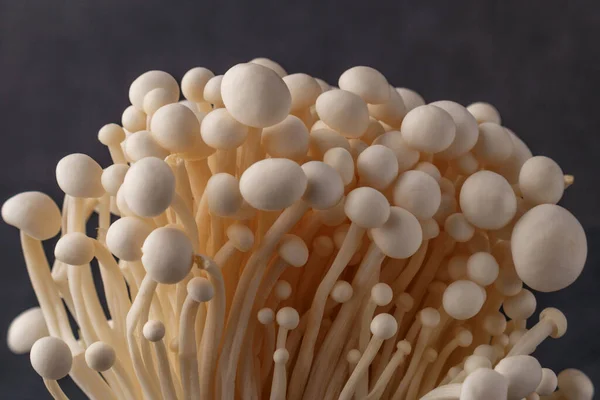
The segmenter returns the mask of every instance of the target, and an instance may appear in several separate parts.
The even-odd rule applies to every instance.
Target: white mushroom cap
[[[558,379],[556,374],[550,369],[546,368],[542,368],[542,378],[540,383],[535,391],[541,396],[548,396],[552,395],[555,391],[557,387],[558,383]]]
[[[429,104],[443,109],[451,116],[456,126],[456,133],[453,143],[445,150],[436,154],[436,157],[447,160],[453,159],[466,153],[474,147],[478,140],[479,132],[477,122],[474,117],[470,114],[466,108],[456,102],[448,101],[437,101]]]
[[[174,103],[173,98],[168,91],[162,88],[156,88],[147,93],[143,101],[143,110],[147,115],[151,116],[162,107]]]
[[[132,105],[125,109],[122,115],[121,121],[123,126],[127,131],[132,133],[141,130],[146,129],[147,115],[143,112],[142,108],[139,109]]]
[[[534,205],[543,204],[556,204],[561,198],[563,194],[565,185],[563,172],[559,165],[551,159],[543,156],[537,156],[529,159],[522,165],[519,176],[519,188],[525,200]]]
[[[385,130],[380,122],[375,119],[371,116],[369,124],[367,129],[360,139],[367,144],[371,144],[376,138],[384,134]]]
[[[101,178],[101,182],[104,190],[112,196],[116,196],[118,191],[123,183],[125,176],[129,168],[128,164],[114,164],[104,169]]]
[[[345,186],[351,183],[354,177],[354,161],[352,156],[350,152],[345,149],[340,147],[336,147],[328,150],[323,157],[323,162],[329,165],[335,169],[338,173],[342,179],[344,186]]]
[[[239,64],[229,69],[224,75],[221,85],[221,93],[225,106],[235,119],[246,125],[258,128],[262,128],[274,125],[283,120],[289,113],[291,106],[291,96],[287,87],[281,78],[270,69],[254,63]]]
[[[140,130],[128,136],[124,143],[124,152],[129,160],[135,162],[147,157],[153,157],[163,159],[167,157],[170,153],[158,143],[150,131]]]
[[[449,285],[446,289],[443,296],[443,306],[445,311],[453,318],[457,320],[464,320],[469,319],[477,315],[483,306],[486,298],[485,291],[474,282],[466,280],[457,280]]]
[[[172,98],[171,104],[179,101],[179,87],[176,80],[169,74],[163,71],[153,70],[144,73],[134,80],[129,89],[129,97],[131,104],[139,110],[143,110],[143,104],[145,95],[154,89],[161,88],[167,91]]]
[[[195,113],[187,107],[178,103],[165,105],[157,110],[152,117],[150,126],[150,130],[159,145],[171,152],[175,153],[188,151],[194,147],[196,141],[200,134],[200,125]]]
[[[247,137],[248,131],[248,127],[242,124],[233,118],[225,108],[215,109],[206,115],[202,121],[200,129],[202,138],[207,145],[216,149],[223,150],[227,150],[234,149],[243,144]]]
[[[418,250],[422,242],[422,233],[421,226],[416,217],[406,210],[399,207],[390,207],[390,215],[386,222],[381,226],[371,230],[372,239],[379,249],[387,256],[392,258],[403,259],[410,257]]]
[[[430,105],[424,105],[416,108],[407,113],[402,122],[401,129],[402,136],[408,145],[416,150],[428,153],[437,153],[446,149],[451,145],[455,138],[456,132],[456,126],[450,114],[441,108]]]
[[[319,84],[314,78],[306,74],[300,73],[284,76],[283,79],[290,92],[291,98],[291,112],[295,113],[306,109],[313,105],[318,97],[322,92],[321,86]]]
[[[467,376],[461,388],[460,400],[506,400],[508,393],[508,381],[502,374],[490,369],[478,369]]]
[[[43,193],[39,192],[23,192],[10,198],[2,205],[1,214],[3,219],[6,223],[19,229],[32,238],[39,240],[47,240],[57,235],[61,228],[61,215],[60,210],[56,204],[50,197]]]
[[[469,257],[467,261],[467,274],[468,278],[481,286],[487,286],[493,283],[499,275],[499,265],[495,258],[490,253],[484,252],[476,252]]]
[[[532,153],[525,143],[515,134],[509,129],[505,128],[511,139],[513,146],[513,152],[509,158],[501,164],[492,167],[494,171],[499,173],[502,175],[512,184],[518,183],[519,176],[522,166],[528,159],[532,157]]]
[[[273,322],[275,318],[275,315],[272,309],[268,308],[263,308],[259,310],[257,314],[257,318],[261,324],[265,325],[269,324]]]
[[[278,76],[282,78],[286,76],[288,74],[285,70],[281,65],[274,61],[270,59],[262,57],[257,57],[259,58],[255,58],[252,60],[248,62],[251,63],[256,64],[270,69],[274,71]]]
[[[302,121],[297,117],[289,114],[284,120],[272,126],[263,129],[261,137],[261,143],[268,155],[275,157],[288,158],[294,160],[298,160],[306,156],[309,148],[310,140],[310,136],[308,130]]]
[[[166,330],[164,325],[161,321],[157,320],[149,320],[144,324],[142,332],[145,339],[149,340],[151,342],[157,342],[163,339],[165,335]]]
[[[291,160],[280,158],[272,158],[259,161],[250,166],[242,175],[240,179],[240,191],[245,201],[255,208],[261,210],[272,211],[285,209],[290,206],[302,197],[306,191],[308,180],[304,171],[300,166]]]
[[[339,280],[334,285],[330,294],[331,298],[338,303],[344,303],[348,301],[352,298],[354,291],[351,284],[347,281]]]
[[[334,89],[323,93],[316,99],[316,110],[319,117],[324,123],[344,136],[351,138],[359,138],[366,130],[369,124],[369,114],[366,103],[356,94],[346,91],[338,89]]]
[[[333,148],[340,147],[345,149],[351,153],[351,147],[348,140],[336,132],[329,129],[319,129],[310,131],[309,155],[314,159],[323,159],[324,154],[329,150]]]
[[[102,372],[106,371],[112,367],[116,360],[116,353],[112,346],[103,342],[99,341],[91,344],[85,351],[85,359],[88,367],[95,371]]]
[[[141,259],[142,253],[141,249],[146,238],[152,231],[152,227],[141,219],[128,216],[130,217],[122,217],[109,226],[106,236],[106,244],[111,253],[123,260],[128,261],[136,261]]]
[[[470,355],[465,361],[463,369],[469,375],[479,369],[491,369],[492,365],[491,361],[486,357],[477,355]]]
[[[224,75],[217,75],[209,79],[205,85],[203,93],[204,100],[214,106],[214,108],[222,108],[224,105],[223,101],[221,88]]]
[[[490,171],[483,170],[475,173],[466,179],[460,191],[460,205],[462,212],[470,223],[481,229],[500,229],[509,223],[515,215],[517,210],[517,201],[513,190],[509,183],[500,175]]]
[[[367,66],[355,66],[345,71],[339,78],[338,84],[341,89],[354,93],[361,97],[366,103],[373,104],[382,104],[388,102],[390,95],[389,84],[385,76],[375,69]]]
[[[393,299],[393,292],[390,286],[383,282],[379,282],[372,287],[371,292],[371,298],[377,306],[385,306],[391,303]]]
[[[70,372],[72,364],[72,354],[67,344],[59,338],[47,336],[37,340],[32,346],[30,354],[30,361],[35,371],[42,377],[49,380],[58,380],[63,378]]]
[[[572,284],[582,272],[587,255],[587,240],[582,226],[570,212],[560,206],[548,204],[543,204],[533,208],[520,218],[514,227],[511,239],[511,249],[516,271],[520,278],[529,286],[535,290],[549,292],[560,290]]]
[[[444,224],[444,230],[456,241],[460,243],[467,242],[473,238],[475,232],[475,228],[471,225],[462,213],[453,213],[446,218]]]
[[[437,222],[432,218],[427,219],[419,221],[421,225],[423,237],[423,241],[432,239],[438,236],[440,232],[440,228]]]
[[[467,109],[475,118],[479,124],[483,123],[488,122],[499,124],[501,123],[501,119],[498,111],[495,107],[488,103],[482,102],[478,102],[472,104],[467,107]]]
[[[101,178],[103,170],[97,162],[87,155],[79,153],[75,153],[66,156],[59,161],[56,168],[56,179],[62,191],[66,194],[74,197],[85,198],[96,198],[100,197],[105,193],[101,183]]]
[[[346,361],[350,364],[357,365],[360,360],[361,356],[361,352],[357,349],[352,349],[347,353],[346,357]]]
[[[401,123],[407,112],[407,110],[402,97],[392,86],[388,86],[389,97],[387,101],[380,104],[368,104],[368,110],[370,115],[374,118],[394,128],[400,127]]]
[[[354,223],[363,228],[372,228],[381,227],[388,219],[391,213],[389,204],[386,198],[378,191],[369,187],[362,187],[353,190],[347,195],[344,205],[344,210],[349,219]]]
[[[279,301],[283,301],[288,299],[291,296],[292,292],[292,287],[290,283],[284,280],[278,280],[275,285],[273,289],[273,292],[275,296]]]
[[[238,223],[234,223],[228,227],[226,233],[228,238],[233,244],[235,248],[242,252],[247,252],[253,247],[254,243],[254,234],[252,230],[246,226]]]
[[[344,186],[341,178],[338,172],[332,167],[320,161],[311,161],[302,165],[302,169],[307,179],[307,184],[306,189],[303,195],[303,199],[309,203],[313,209],[320,210],[326,210],[331,208],[338,204],[344,193]]]
[[[143,217],[153,217],[159,215],[169,207],[173,199],[175,192],[175,178],[171,169],[167,163],[157,158],[152,157],[148,157],[140,160],[131,166],[126,175],[122,187],[124,194],[124,198],[129,208],[137,215]]]
[[[278,348],[280,349],[276,349],[273,355],[273,359],[275,364],[285,364],[288,362],[289,358],[289,353],[287,349],[283,348]]]
[[[223,217],[228,216],[232,216],[238,212],[242,205],[243,201],[239,186],[238,180],[232,175],[225,173],[217,173],[219,174],[212,175],[207,184],[205,190],[205,194],[207,197],[208,209],[212,214]]]
[[[113,123],[104,125],[99,131],[98,134],[98,138],[101,143],[107,146],[117,145],[122,142],[126,136],[124,131],[122,127]]]
[[[385,189],[395,180],[398,174],[398,162],[395,154],[391,149],[382,145],[371,145],[364,150],[358,157],[356,166],[358,175],[360,178],[360,182],[364,185],[373,187],[377,189]]]
[[[83,233],[77,232],[70,232],[60,238],[55,247],[54,252],[56,259],[67,264],[75,266],[89,264],[94,257],[95,251],[93,240]]]
[[[214,296],[215,292],[213,286],[208,279],[201,277],[193,277],[187,284],[186,289],[187,287],[188,296],[193,300],[198,303],[210,301]]]
[[[162,227],[156,229],[150,233],[144,242],[142,249],[143,255],[141,259],[145,269],[149,275],[154,281],[165,284],[173,284],[179,282],[186,277],[192,267],[193,257],[193,250],[191,242],[184,232],[176,228],[168,227]]]
[[[513,146],[513,142],[510,135],[504,127],[494,123],[487,122],[479,125],[479,136],[477,142],[472,151],[476,158],[484,164],[489,165],[500,165],[508,160],[514,151]]]
[[[561,395],[568,400],[591,400],[594,396],[594,386],[589,377],[586,376],[583,372],[576,369],[566,369],[558,374],[558,385]]]
[[[506,298],[503,303],[503,310],[508,317],[514,320],[525,320],[531,317],[536,310],[537,302],[535,297],[532,292],[524,288],[519,291],[518,294]]]
[[[282,327],[289,330],[293,330],[298,326],[300,318],[297,310],[291,307],[283,307],[277,312],[276,317],[277,324]]]
[[[396,334],[398,327],[397,321],[392,315],[385,313],[381,313],[374,317],[370,325],[370,330],[374,337],[379,339],[386,340],[390,338]]]
[[[306,264],[308,260],[309,252],[305,242],[299,237],[295,235],[286,234],[279,243],[277,251],[280,257],[287,263],[294,267],[300,267]]]
[[[393,188],[393,204],[409,211],[417,218],[422,220],[432,218],[439,208],[441,201],[441,192],[440,187],[436,180],[426,173],[421,171],[406,171],[399,176]]]
[[[44,315],[40,307],[33,307],[22,312],[13,319],[8,328],[7,335],[7,344],[12,353],[19,354],[25,354],[29,352],[36,341],[41,338],[49,335],[48,329],[46,324]]]
[[[207,83],[215,74],[211,71],[202,67],[191,68],[188,72],[186,72],[181,81],[181,89],[185,98],[195,103],[200,103],[204,101],[203,92],[204,94],[204,89]]]
[[[400,95],[405,105],[406,112],[408,112],[415,108],[426,104],[422,96],[413,90],[406,88],[395,88],[396,92]]]
[[[495,366],[494,370],[498,372],[508,379],[508,395],[507,400],[520,400],[536,390],[542,378],[542,367],[536,359],[527,355],[518,355],[504,358]]]
[[[374,139],[373,144],[386,146],[392,150],[396,156],[398,163],[399,172],[403,172],[410,169],[418,162],[420,155],[419,151],[416,150],[409,147],[403,138],[400,131],[390,131],[381,135]]]

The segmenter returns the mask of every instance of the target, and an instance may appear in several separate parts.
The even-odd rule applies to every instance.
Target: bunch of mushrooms
[[[542,341],[566,334],[567,317],[555,307],[542,310],[538,321],[528,321],[536,310],[536,292],[563,290],[578,278],[586,261],[587,243],[583,228],[570,212],[556,204],[572,181],[550,157],[533,156],[523,141],[501,123],[499,112],[487,102],[464,106],[447,100],[427,104],[414,90],[393,87],[379,71],[365,66],[352,67],[339,76],[338,88],[303,73],[289,74],[274,61],[261,58],[234,66],[220,76],[201,66],[188,71],[179,83],[165,71],[146,71],[129,86],[130,104],[119,123],[102,126],[97,139],[109,149],[113,164],[104,168],[86,154],[71,154],[58,161],[55,179],[65,195],[61,210],[48,195],[33,191],[15,195],[2,205],[3,221],[19,229],[25,262],[39,305],[16,317],[8,332],[8,346],[16,353],[30,353],[31,363],[55,400],[67,398],[57,382],[68,374],[88,398],[99,400],[167,399],[376,400],[454,399],[475,400],[593,399],[592,381],[573,368],[557,375],[530,355]],[[60,234],[51,267],[41,243]],[[91,268],[99,268],[102,284],[94,281]],[[97,227],[87,223],[93,212],[98,215]],[[78,328],[70,327],[69,314]]]

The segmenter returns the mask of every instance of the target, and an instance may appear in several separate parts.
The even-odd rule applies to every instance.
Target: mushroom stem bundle
[[[497,109],[484,102],[465,107],[449,100],[428,103],[413,90],[393,87],[379,71],[365,66],[352,67],[339,77],[338,88],[305,74],[288,74],[276,63],[263,57],[234,66],[220,76],[201,66],[188,71],[179,83],[165,71],[146,71],[129,88],[130,105],[123,113],[121,123],[102,126],[97,137],[108,148],[113,164],[103,168],[86,154],[71,154],[58,162],[55,177],[66,198],[61,211],[51,198],[39,192],[23,192],[7,200],[1,208],[4,221],[20,230],[25,263],[39,306],[16,317],[8,330],[8,346],[16,353],[30,353],[32,364],[54,399],[67,399],[57,381],[69,374],[89,399],[223,400],[414,399],[515,400],[553,397],[592,399],[594,388],[582,371],[567,370],[557,376],[531,356],[542,341],[566,334],[567,319],[557,308],[544,309],[537,324],[527,324],[537,308],[533,291],[550,292],[566,288],[580,276],[587,254],[587,240],[579,221],[557,203],[574,180],[551,159],[534,155],[517,135],[503,126]],[[52,270],[41,243],[60,234]],[[103,290],[93,280],[89,267],[95,257],[99,264]],[[97,228],[87,221],[93,209],[99,214]],[[71,330],[69,312],[78,328]],[[99,304],[105,297],[108,315]]]

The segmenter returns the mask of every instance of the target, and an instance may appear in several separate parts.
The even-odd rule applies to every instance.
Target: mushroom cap
[[[522,165],[519,176],[519,188],[524,199],[530,203],[535,205],[544,204],[556,204],[562,197],[565,188],[563,171],[555,161],[547,157],[541,156],[537,156],[529,159]]]
[[[35,191],[19,193],[10,198],[2,205],[1,214],[3,219],[6,223],[19,229],[32,238],[39,240],[47,240],[57,235],[61,228],[61,214],[60,210],[56,204],[50,197],[43,193]]]
[[[562,395],[568,400],[591,400],[594,396],[594,386],[590,378],[581,371],[576,369],[566,369],[558,374],[558,386]]]
[[[457,333],[455,337],[459,346],[462,347],[468,347],[472,344],[473,340],[473,335],[470,330],[462,329]]]
[[[480,368],[467,376],[462,385],[461,389],[460,400],[506,400],[508,393],[508,382],[506,378],[499,373],[490,369]]]
[[[400,131],[390,131],[381,135],[374,139],[373,144],[386,146],[392,150],[396,156],[398,163],[398,168],[399,172],[403,172],[412,168],[418,162],[420,155],[419,151],[416,150],[409,147],[405,140],[404,140]]]
[[[475,228],[469,223],[465,216],[461,213],[453,213],[446,218],[444,222],[444,230],[456,241],[460,243],[467,242],[473,238],[475,232]]]
[[[174,104],[173,99],[169,93],[165,89],[161,88],[156,88],[147,93],[143,101],[143,107],[144,111],[148,116],[152,116],[160,108],[169,104]]]
[[[152,117],[150,127],[150,131],[160,146],[174,153],[187,151],[193,148],[197,139],[200,135],[200,125],[195,113],[187,107],[178,103],[165,105],[157,110]]]
[[[203,118],[200,130],[202,138],[207,145],[219,150],[231,150],[236,148],[243,144],[247,137],[248,131],[248,127],[242,124],[233,118],[225,108],[219,108],[213,110]]]
[[[421,226],[417,218],[408,211],[399,207],[390,207],[390,216],[382,226],[371,229],[371,233],[373,241],[382,252],[387,256],[392,258],[403,259],[410,257],[418,250],[422,242],[422,231]]]
[[[103,187],[106,192],[112,196],[116,196],[124,180],[126,174],[130,166],[126,164],[114,164],[104,169],[101,178],[101,182]]]
[[[572,284],[582,272],[587,255],[587,240],[582,226],[570,212],[560,206],[551,204],[542,204],[531,209],[520,218],[514,227],[511,238],[511,249],[516,271],[520,279],[530,287],[537,291],[548,292],[560,290]]]
[[[13,319],[8,328],[7,335],[7,344],[10,350],[15,354],[25,354],[29,352],[36,341],[43,337],[49,336],[49,334],[44,315],[40,307],[32,307],[22,312]]]
[[[477,142],[479,134],[477,121],[467,109],[461,105],[455,102],[445,100],[430,103],[430,105],[438,107],[447,112],[452,118],[456,126],[455,138],[449,147],[441,152],[436,154],[436,157],[447,160],[453,159],[466,153],[472,149]]]
[[[179,101],[179,87],[176,80],[169,74],[163,71],[153,70],[144,73],[134,80],[131,85],[129,91],[129,99],[132,105],[136,107],[139,110],[143,110],[143,104],[145,95],[154,89],[161,88],[167,91],[172,98],[171,104]]]
[[[498,362],[494,369],[505,377],[508,381],[508,395],[507,400],[520,400],[536,390],[542,378],[542,368],[539,362],[533,357],[526,355],[518,355],[504,358]]]
[[[191,269],[193,262],[193,248],[190,240],[183,231],[172,227],[160,227],[151,232],[144,242],[142,249],[143,254],[141,259],[146,271],[153,280],[159,283],[168,284],[173,284],[179,282],[185,278]]]
[[[542,368],[542,378],[540,383],[535,391],[541,396],[548,396],[552,395],[555,391],[557,387],[558,383],[558,379],[556,374],[550,369],[546,368]]]
[[[125,109],[123,113],[121,118],[121,122],[123,127],[127,132],[132,133],[142,130],[146,129],[147,115],[141,110],[136,108],[135,106],[131,105]]]
[[[517,209],[517,202],[516,197],[512,188],[505,178],[498,174],[490,171],[483,170],[475,173],[467,178],[460,191],[459,199],[462,212],[470,223],[479,228],[496,230],[505,226],[512,220],[516,213]]]
[[[347,353],[346,357],[346,361],[350,364],[355,365],[359,362],[361,358],[361,354],[360,350],[356,349],[352,349]]]
[[[391,303],[393,299],[393,292],[390,286],[383,282],[379,282],[372,287],[371,292],[371,298],[377,306],[385,306]]]
[[[390,85],[388,88],[389,98],[384,103],[378,104],[368,104],[368,110],[370,115],[374,118],[394,128],[400,127],[401,123],[407,112],[403,99],[399,93]]]
[[[242,175],[240,179],[240,191],[245,201],[255,208],[260,210],[271,211],[281,210],[290,206],[301,198],[304,194],[307,188],[308,180],[304,171],[300,166],[293,161],[282,158],[269,158],[257,162],[250,166]]]
[[[261,143],[266,152],[273,157],[289,158],[295,160],[303,158],[308,152],[310,141],[310,136],[308,130],[302,121],[297,117],[289,114],[284,120],[272,126],[263,129],[261,136]]]
[[[426,104],[422,96],[415,91],[407,88],[403,88],[399,87],[400,88],[395,88],[396,92],[400,95],[405,105],[406,112],[408,112],[415,108]]]
[[[301,168],[305,175],[307,180],[306,188],[303,194],[303,199],[309,203],[313,209],[320,210],[326,210],[331,208],[340,202],[344,194],[344,185],[339,173],[332,167],[320,161],[310,161],[303,164]]]
[[[306,109],[313,105],[318,97],[322,92],[321,86],[319,84],[314,78],[309,75],[302,73],[296,73],[281,77],[288,88],[291,96],[291,112],[295,113]]]
[[[422,309],[419,313],[418,317],[423,327],[434,328],[438,326],[441,320],[441,315],[437,309],[430,307]]]
[[[316,110],[319,117],[324,123],[342,135],[349,138],[359,138],[366,130],[369,124],[369,114],[367,104],[356,94],[344,90],[334,89],[323,93],[316,99]]]
[[[195,103],[200,103],[204,101],[204,89],[208,81],[215,76],[213,72],[206,68],[200,67],[195,67],[186,72],[181,81],[181,90],[185,98]]]
[[[85,359],[88,367],[95,371],[104,372],[111,368],[114,364],[116,360],[116,353],[112,346],[103,342],[99,341],[91,344],[85,351]]]
[[[552,325],[552,330],[550,336],[555,339],[562,337],[566,333],[568,324],[566,317],[561,311],[557,309],[552,307],[548,307],[541,311],[539,317],[541,321],[550,321]]]
[[[438,236],[440,232],[440,228],[437,222],[432,218],[427,219],[419,221],[421,225],[423,237],[423,240],[429,240],[434,238]]]
[[[254,234],[252,230],[246,226],[238,223],[234,223],[228,227],[226,233],[228,238],[233,244],[236,249],[242,252],[247,252],[253,247],[254,243]]]
[[[335,169],[338,173],[342,179],[344,186],[346,186],[351,183],[354,177],[354,161],[352,156],[350,152],[345,149],[340,147],[336,147],[328,150],[323,157],[323,162],[329,165]]]
[[[373,104],[382,104],[387,102],[390,97],[390,86],[384,75],[375,69],[367,66],[355,66],[345,71],[339,78],[338,83],[340,89],[351,92],[361,97],[366,103]]]
[[[265,325],[269,324],[273,322],[275,318],[275,315],[272,309],[268,308],[263,308],[259,310],[257,314],[257,318],[261,324]]]
[[[56,167],[56,179],[62,191],[69,196],[83,198],[96,198],[100,197],[105,193],[101,183],[101,178],[103,171],[97,162],[87,155],[79,153],[75,153],[66,156],[59,161]]]
[[[469,319],[477,315],[483,306],[486,298],[485,290],[472,281],[464,280],[458,280],[448,285],[443,296],[443,306],[445,311],[453,318],[457,320],[464,320]]]
[[[151,342],[157,342],[163,339],[165,335],[166,330],[164,325],[161,321],[157,320],[149,320],[144,324],[142,332],[145,339],[149,340]]]
[[[222,97],[222,93],[221,89],[224,75],[218,75],[214,76],[208,80],[204,88],[203,95],[205,101],[211,104],[216,108],[222,108],[224,105]]]
[[[124,140],[126,136],[124,131],[122,127],[114,123],[110,123],[105,125],[99,130],[98,135],[98,140],[103,144],[107,146],[112,146],[120,144]]]
[[[400,130],[404,139],[409,146],[419,151],[430,153],[438,153],[448,148],[453,143],[456,133],[456,126],[450,114],[441,108],[431,105],[423,105],[415,108],[406,114],[402,122]]]
[[[70,372],[72,364],[72,354],[68,346],[65,342],[58,338],[50,336],[39,338],[33,345],[30,354],[30,361],[35,371],[42,377],[49,380],[58,380],[63,378]]]
[[[372,117],[370,117],[369,125],[368,125],[367,129],[360,139],[366,144],[370,144],[378,137],[385,133],[385,129],[379,121]]]
[[[274,362],[277,364],[285,364],[288,362],[289,358],[289,353],[287,349],[283,348],[280,348],[275,350],[273,357]]]
[[[396,334],[398,327],[397,321],[392,315],[385,313],[381,313],[374,317],[371,322],[370,326],[370,330],[374,337],[379,339],[386,340],[392,337]]]
[[[440,187],[436,180],[426,173],[421,171],[410,170],[405,172],[400,175],[394,185],[393,192],[393,204],[409,211],[417,218],[422,220],[432,218],[439,208],[441,201],[441,192]]]
[[[352,298],[354,290],[353,290],[352,286],[348,281],[338,280],[334,285],[331,291],[330,296],[333,300],[337,302],[342,304],[348,301]]]
[[[54,252],[56,259],[69,265],[77,266],[82,265],[89,264],[95,256],[95,249],[93,240],[83,233],[77,232],[70,232],[61,237],[56,244]]]
[[[523,287],[516,295],[505,298],[503,302],[503,310],[506,315],[513,320],[525,320],[531,317],[536,310],[537,302],[533,293]]]
[[[142,255],[142,246],[147,237],[152,231],[152,227],[141,219],[136,217],[127,216],[119,219],[110,225],[106,235],[106,244],[111,253],[120,259],[127,261],[136,261],[141,259]]]
[[[296,309],[291,307],[283,307],[277,312],[276,317],[277,324],[285,329],[292,330],[294,329],[299,325],[300,317]]]
[[[490,253],[484,252],[476,252],[471,255],[467,261],[467,275],[469,279],[484,287],[493,283],[499,275],[499,265],[495,258]]]
[[[380,190],[388,187],[396,178],[399,170],[396,156],[392,150],[386,146],[374,144],[368,147],[359,154],[356,165],[358,175],[362,184],[373,187]]]
[[[379,227],[383,226],[390,216],[391,211],[388,201],[385,196],[375,189],[368,187],[360,187],[351,191],[346,197],[344,204],[344,210],[346,215],[352,222],[365,229]]]
[[[155,157],[161,159],[166,158],[170,153],[158,143],[150,131],[144,130],[140,130],[128,136],[124,143],[124,151],[129,160],[135,162],[147,157]]]
[[[278,300],[281,301],[286,300],[291,296],[292,292],[292,288],[290,283],[284,280],[278,280],[275,285],[273,289],[273,292]]]
[[[187,287],[188,296],[198,303],[203,302],[207,302],[211,300],[214,296],[215,292],[213,286],[208,279],[201,277],[194,277],[188,282]]]
[[[246,125],[258,128],[262,128],[274,125],[283,120],[289,114],[291,106],[291,95],[286,85],[280,77],[270,69],[254,63],[238,64],[228,70],[223,77],[221,85],[221,93],[224,105],[235,119]]]
[[[205,193],[207,197],[208,208],[211,213],[221,217],[232,216],[238,212],[242,205],[243,201],[239,186],[238,180],[233,176],[227,173],[217,173],[219,174],[212,175],[208,181],[205,189]]]
[[[509,129],[505,127],[505,130],[509,133],[513,146],[513,151],[510,157],[506,161],[499,165],[492,166],[492,169],[496,172],[501,174],[507,179],[509,183],[514,184],[518,183],[520,171],[523,165],[528,159],[532,157],[532,153],[525,143],[515,134]]]
[[[270,69],[275,72],[278,76],[282,78],[286,76],[288,74],[285,70],[281,65],[274,61],[268,58],[262,57],[257,57],[259,58],[255,58],[252,60],[248,62],[251,63],[256,64]]]
[[[487,122],[492,122],[497,124],[501,124],[501,118],[499,113],[497,109],[492,105],[488,103],[482,102],[476,102],[468,106],[467,109],[474,117],[479,124]]]
[[[278,254],[284,261],[294,267],[300,267],[306,264],[308,260],[309,252],[305,242],[299,237],[295,235],[286,234],[279,243],[278,248]]]
[[[492,365],[491,361],[486,357],[477,355],[470,355],[465,361],[463,370],[469,375],[475,371],[479,369],[491,369]]]
[[[414,166],[414,170],[419,171],[425,172],[426,173],[435,179],[438,184],[441,179],[442,178],[441,173],[437,167],[433,164],[429,162],[424,161],[418,163]]]
[[[124,191],[124,198],[131,211],[137,215],[143,217],[154,217],[159,215],[165,211],[170,205],[175,194],[175,178],[171,169],[167,163],[157,158],[152,157],[148,157],[138,161],[130,167],[125,177],[122,187]]]
[[[508,160],[511,156],[514,150],[513,145],[513,141],[505,128],[495,123],[487,122],[479,125],[479,136],[476,144],[473,149],[473,153],[477,159],[484,164],[493,166],[500,165]]]

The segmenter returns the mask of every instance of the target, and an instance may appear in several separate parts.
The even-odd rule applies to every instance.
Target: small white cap
[[[22,312],[12,320],[8,328],[7,335],[7,344],[12,353],[19,354],[24,354],[28,353],[35,342],[41,338],[49,335],[48,329],[46,324],[44,315],[40,307],[33,307]]]
[[[32,346],[30,354],[30,360],[34,369],[42,378],[50,380],[58,380],[63,378],[70,372],[72,364],[72,354],[67,344],[59,338],[49,336],[38,339]]]
[[[114,364],[116,360],[116,355],[115,351],[113,347],[103,342],[100,341],[92,343],[86,350],[85,353],[85,359],[87,364],[91,369],[95,371],[102,372],[106,371],[111,368]]]

